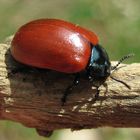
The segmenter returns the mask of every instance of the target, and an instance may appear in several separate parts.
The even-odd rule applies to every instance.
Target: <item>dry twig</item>
[[[18,67],[21,69],[25,69],[25,66],[19,64],[14,61],[11,56],[9,50],[9,42],[4,44],[0,44],[0,118],[6,120],[10,120],[22,123],[23,124],[28,127],[36,128],[41,135],[46,135],[44,132],[50,131],[63,128],[79,129],[84,128],[93,128],[105,126],[118,127],[140,127],[140,64],[138,63],[128,64],[130,65],[123,64],[124,67],[121,68],[112,75],[124,81],[131,86],[131,90],[127,89],[124,85],[108,78],[106,82],[108,86],[107,92],[105,95],[106,89],[103,85],[100,89],[101,90],[99,99],[96,101],[94,101],[94,95],[96,91],[92,86],[85,78],[81,78],[80,84],[75,88],[73,92],[68,98],[67,102],[65,106],[61,106],[60,100],[66,87],[72,82],[74,76],[53,71],[40,70],[36,69],[29,68],[25,71],[13,74],[9,74],[12,70]]]

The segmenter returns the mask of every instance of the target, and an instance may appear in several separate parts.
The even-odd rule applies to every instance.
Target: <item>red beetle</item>
[[[95,33],[81,27],[65,21],[56,19],[40,19],[28,23],[22,26],[16,33],[12,42],[11,52],[13,57],[19,62],[28,65],[40,68],[44,68],[66,73],[76,73],[76,76],[74,80],[73,84],[68,87],[62,99],[63,104],[64,103],[67,95],[72,88],[78,83],[79,79],[79,73],[85,70],[89,79],[92,80],[95,78],[101,78],[106,79],[110,75],[111,65],[107,54],[104,48],[101,47],[98,43],[98,38]],[[97,92],[96,97],[99,93]]]

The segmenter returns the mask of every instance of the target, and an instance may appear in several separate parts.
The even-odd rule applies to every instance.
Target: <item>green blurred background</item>
[[[107,50],[111,60],[116,60],[120,59],[124,55],[130,53],[135,53],[135,57],[127,61],[127,63],[135,62],[139,62],[140,58],[139,54],[140,50],[140,34],[140,0],[0,0],[0,42],[3,42],[6,37],[11,35],[15,33],[19,27],[29,21],[39,18],[57,18],[62,19],[78,24],[91,30],[96,32],[100,38],[100,42]],[[99,128],[101,129],[96,129],[74,133],[72,133],[69,131],[58,131],[54,133],[50,140],[63,140],[64,138],[68,140],[68,136],[70,137],[74,135],[73,139],[77,139],[76,136],[85,134],[87,140],[123,140],[140,140],[140,129],[123,129],[103,128]],[[36,133],[34,129],[26,128],[20,124],[7,121],[0,121],[0,140],[44,140],[47,138],[39,137]],[[90,134],[92,138],[87,138]]]

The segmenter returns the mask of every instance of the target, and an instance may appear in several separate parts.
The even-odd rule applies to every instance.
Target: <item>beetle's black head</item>
[[[98,79],[102,79],[107,78],[110,74],[111,67],[111,63],[110,63],[108,55],[104,48],[99,45],[93,46],[92,44],[91,48],[92,48],[90,61],[89,64],[89,65],[87,69],[88,74],[93,80],[93,78]]]

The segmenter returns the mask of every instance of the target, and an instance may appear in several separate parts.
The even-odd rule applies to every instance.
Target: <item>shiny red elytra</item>
[[[39,68],[55,70],[55,71],[67,73],[72,73],[76,74],[73,84],[69,86],[63,96],[62,100],[63,104],[66,100],[67,95],[71,92],[72,88],[79,83],[80,72],[85,71],[89,80],[92,81],[95,79],[105,79],[110,75],[110,71],[116,68],[125,58],[130,56],[125,56],[116,66],[112,68],[109,59],[108,55],[104,48],[98,44],[98,38],[96,34],[86,29],[71,23],[62,20],[54,19],[41,19],[32,21],[24,25],[18,30],[13,39],[11,45],[11,53],[14,58],[19,62],[27,65]],[[99,92],[97,85],[97,92],[96,96],[98,96]],[[124,84],[127,86],[126,84],[122,82]]]
[[[33,21],[31,22],[26,24],[19,29],[14,38],[12,42],[12,46],[11,51],[13,56],[16,60],[20,62],[28,65],[37,67],[42,68],[52,69],[58,71],[68,73],[75,73],[81,71],[85,69],[88,63],[90,58],[91,52],[90,42],[94,44],[95,45],[97,45],[98,41],[98,39],[96,35],[92,32],[68,22],[60,20],[52,19],[42,19],[40,20]]]

